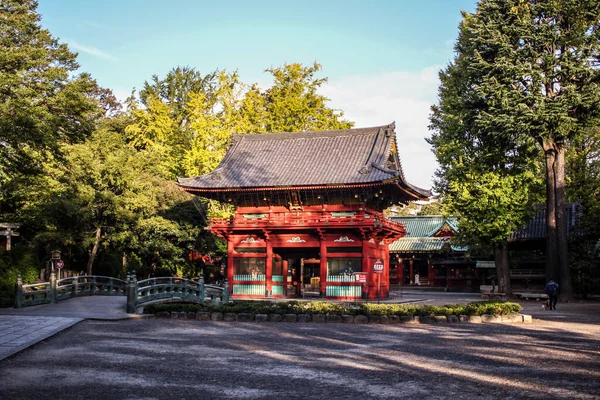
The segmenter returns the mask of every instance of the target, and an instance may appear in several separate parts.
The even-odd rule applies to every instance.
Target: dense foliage
[[[27,246],[19,244],[11,248],[13,249],[9,252],[0,247],[0,308],[5,307],[11,307],[14,303],[14,293],[17,276],[21,275],[24,281],[33,282],[39,275],[38,265],[35,252]]]
[[[76,54],[72,53],[65,44],[61,44],[39,25],[40,16],[35,12],[38,2],[31,0],[3,0],[0,4],[0,125],[0,184],[13,174],[20,171],[31,172],[39,168],[45,156],[51,153],[58,154],[60,142],[75,142],[84,140],[92,131],[103,110],[99,107],[101,91],[88,74],[74,75],[77,69]]]
[[[481,0],[474,14],[464,13],[456,49],[456,58],[441,75],[440,105],[433,109],[432,125],[436,132],[431,139],[441,166],[438,176],[439,189],[465,220],[481,224],[488,240],[498,243],[504,241],[514,226],[525,219],[533,198],[539,161],[545,167],[547,225],[547,275],[561,280],[562,295],[569,297],[571,293],[570,274],[567,257],[565,207],[565,152],[570,141],[576,141],[589,134],[589,128],[596,124],[600,109],[600,3],[592,0],[562,0],[540,1],[508,0]],[[483,204],[479,201],[481,193],[488,193]],[[481,208],[485,208],[487,217],[482,220]],[[505,264],[497,255],[497,263]]]
[[[600,224],[600,127],[593,127],[589,133],[569,142],[566,164],[566,195],[568,201],[578,201],[581,205],[581,213],[578,218],[578,224],[574,233],[570,238],[569,247],[570,264],[572,273],[574,291],[584,297],[591,293],[600,293],[600,232],[597,228]]]
[[[0,8],[0,222],[21,223],[20,236],[12,241],[22,244],[3,257],[0,272],[1,289],[11,291],[17,271],[22,274],[26,283],[34,281],[47,265],[52,250],[61,250],[66,270],[120,277],[133,268],[142,277],[169,275],[192,277],[202,273],[203,261],[189,261],[189,251],[196,247],[203,254],[218,255],[224,251],[223,241],[203,231],[209,215],[226,215],[231,210],[227,206],[197,199],[178,189],[175,177],[204,174],[215,168],[224,156],[234,133],[258,133],[348,128],[352,126],[339,111],[327,107],[328,99],[317,92],[326,79],[316,77],[321,68],[317,63],[307,66],[294,63],[266,70],[273,76],[273,85],[265,89],[240,82],[237,72],[218,70],[204,75],[190,67],[176,67],[163,78],[156,75],[128,100],[125,108],[116,101],[110,90],[99,88],[87,73],[77,74],[76,54],[41,27],[36,1],[1,0]]]
[[[224,305],[173,303],[151,304],[144,308],[144,312],[148,314],[155,314],[162,311],[175,312],[179,311],[194,312],[208,312],[270,314],[318,314],[341,315],[382,315],[415,316],[482,315],[486,314],[493,315],[506,315],[515,314],[521,311],[522,307],[516,303],[492,301],[440,306],[404,304],[347,303],[315,302],[300,302],[296,301],[278,302],[267,302],[238,301]]]

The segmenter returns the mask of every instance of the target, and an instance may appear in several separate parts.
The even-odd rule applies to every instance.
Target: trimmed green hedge
[[[519,313],[522,309],[520,305],[515,303],[495,301],[475,302],[463,304],[439,306],[425,305],[399,304],[349,303],[332,303],[319,301],[313,302],[300,302],[296,301],[278,302],[248,301],[235,301],[235,302],[220,306],[208,304],[172,303],[157,303],[148,305],[144,309],[145,314],[155,314],[162,311],[175,312],[213,312],[236,313],[271,314],[318,314],[341,315],[362,315],[435,316],[461,315],[474,316],[487,314],[492,315],[507,315]]]

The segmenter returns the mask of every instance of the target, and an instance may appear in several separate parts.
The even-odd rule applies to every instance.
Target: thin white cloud
[[[97,48],[91,46],[87,46],[79,43],[73,40],[67,40],[69,46],[77,51],[97,57],[108,60],[115,61],[120,60],[116,57]]]
[[[444,42],[445,47],[448,48],[453,49],[456,42],[456,40],[454,39],[449,39]]]
[[[84,24],[97,28],[107,30],[113,30],[114,28],[97,22],[89,20],[82,20],[81,22]]]
[[[407,182],[423,188],[431,188],[434,172],[438,165],[429,144],[424,140],[432,134],[428,129],[430,108],[437,100],[437,91],[439,84],[438,72],[442,67],[432,66],[415,73],[399,71],[366,76],[352,76],[340,78],[330,78],[328,83],[322,86],[322,93],[331,99],[330,107],[344,111],[346,118],[355,122],[355,127],[364,127],[382,125],[395,121],[399,154]]]

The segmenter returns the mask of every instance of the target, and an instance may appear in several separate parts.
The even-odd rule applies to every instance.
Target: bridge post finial
[[[206,290],[205,286],[204,277],[202,273],[199,278],[199,292],[200,302],[203,303],[205,302],[206,296]]]
[[[72,287],[72,296],[70,297],[75,297],[77,296],[78,288],[78,278],[76,275],[74,278],[73,276]]]
[[[224,285],[224,289],[222,300],[223,304],[228,304],[229,302],[229,283],[227,279],[225,279]]]
[[[135,308],[137,301],[137,282],[135,272],[132,270],[128,276],[127,285],[127,308],[126,312],[130,314],[135,312]]]
[[[57,300],[57,284],[56,273],[52,272],[50,276],[50,290],[49,299],[51,304],[56,304]]]
[[[17,276],[15,296],[15,301],[14,308],[21,308],[22,306],[23,291],[22,284],[22,277],[19,273]]]

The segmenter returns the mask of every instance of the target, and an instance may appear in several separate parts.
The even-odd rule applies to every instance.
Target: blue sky
[[[216,69],[238,70],[243,82],[250,83],[258,82],[263,88],[270,84],[270,76],[263,72],[265,68],[296,62],[308,64],[316,60],[323,65],[322,75],[330,79],[322,92],[332,100],[330,106],[344,110],[348,119],[355,121],[357,127],[387,124],[395,119],[401,160],[409,182],[424,187],[430,187],[435,160],[424,138],[429,136],[427,118],[429,106],[436,101],[437,73],[451,58],[461,10],[473,11],[477,3],[473,0],[404,0],[388,1],[328,0],[281,1],[129,0],[39,0],[38,12],[42,15],[42,25],[77,52],[81,70],[89,72],[102,86],[111,88],[121,99],[156,74],[163,76],[177,65],[187,65],[207,73]]]

